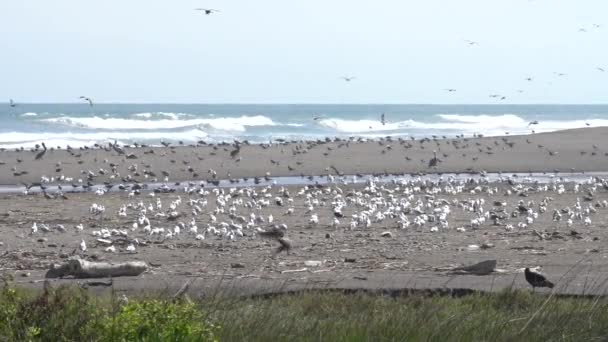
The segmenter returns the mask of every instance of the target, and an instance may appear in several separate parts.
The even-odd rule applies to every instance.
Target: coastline
[[[133,159],[128,159],[112,150],[94,149],[54,150],[50,150],[39,160],[34,159],[38,152],[6,150],[0,152],[0,184],[11,185],[15,184],[40,182],[42,176],[57,178],[61,177],[86,180],[86,173],[93,171],[96,183],[111,182],[120,184],[122,178],[131,173],[132,180],[141,182],[164,181],[163,171],[169,174],[168,182],[177,182],[195,179],[213,179],[212,174],[215,170],[215,179],[233,179],[271,176],[302,176],[375,174],[458,173],[497,172],[571,172],[608,171],[608,127],[567,130],[556,132],[517,136],[448,139],[382,139],[371,141],[347,140],[274,143],[270,145],[241,145],[239,154],[231,157],[234,146],[229,144],[186,146],[124,148],[125,153],[133,155]],[[138,164],[139,178],[127,169],[134,164]],[[436,150],[438,161],[435,166],[428,166]],[[144,176],[143,170],[151,170],[153,175]],[[28,172],[19,176],[13,175],[23,171]],[[112,164],[116,172],[112,178]]]

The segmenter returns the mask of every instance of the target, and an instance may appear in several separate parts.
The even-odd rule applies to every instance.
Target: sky
[[[419,103],[441,104],[464,103],[608,103],[608,1],[604,0],[317,0],[297,1],[275,0],[127,0],[1,0],[0,8],[0,103],[11,98],[18,102],[76,102],[81,95],[92,97],[96,102],[163,103]],[[208,16],[194,10],[200,7],[217,9],[221,11]],[[345,82],[340,76],[356,76],[352,82]],[[489,98],[489,94],[499,94],[507,99]],[[471,46],[466,40],[479,42]]]

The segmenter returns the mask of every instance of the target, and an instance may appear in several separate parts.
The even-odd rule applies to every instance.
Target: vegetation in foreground
[[[490,295],[478,294],[460,298],[416,296],[393,298],[363,294],[348,294],[325,292],[312,292],[268,298],[243,299],[218,297],[193,301],[187,298],[175,299],[168,297],[126,299],[115,295],[107,297],[91,295],[84,289],[68,287],[49,288],[37,294],[6,286],[0,290],[0,340],[17,341],[290,341],[380,341],[384,340],[487,341],[515,340],[538,341],[557,340],[588,341],[608,339],[608,298],[563,298],[535,295],[528,291],[505,291]]]

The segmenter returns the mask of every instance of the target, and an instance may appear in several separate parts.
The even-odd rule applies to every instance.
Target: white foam
[[[450,131],[469,134],[476,133],[488,135],[504,135],[506,131],[512,134],[529,134],[533,130],[537,132],[549,132],[575,128],[608,126],[608,120],[598,119],[563,121],[541,121],[536,125],[529,125],[528,121],[514,114],[494,115],[469,115],[447,114],[437,114],[443,121],[435,122],[424,122],[409,120],[394,122],[387,122],[384,126],[380,121],[370,120],[349,120],[334,118],[329,118],[318,121],[319,126],[333,130],[339,133],[378,134],[382,132],[401,131],[408,134],[416,134],[420,131],[433,132],[430,134],[440,134]]]
[[[26,112],[28,113],[24,113],[19,116],[23,117],[37,116],[39,114],[32,112]]]
[[[275,124],[271,119],[264,116],[242,116],[240,117],[227,117],[208,119],[189,119],[183,120],[171,119],[149,120],[110,118],[92,117],[88,118],[68,117],[51,118],[42,120],[43,122],[81,128],[92,129],[125,130],[144,130],[171,129],[193,127],[199,127],[203,129],[214,130],[244,132],[247,126],[275,126]]]
[[[169,118],[173,120],[177,120],[181,117],[187,116],[191,116],[190,114],[180,113],[161,112],[157,112],[149,113],[151,112],[147,112],[145,113],[140,113],[132,114],[133,117],[143,118],[146,119],[150,119],[154,117],[164,117]]]
[[[197,129],[192,130],[176,132],[168,132],[164,131],[160,132],[110,132],[76,133],[71,132],[59,133],[52,133],[44,132],[36,133],[8,132],[0,134],[0,147],[9,148],[23,147],[27,148],[43,142],[50,146],[60,146],[64,147],[68,145],[72,147],[90,146],[96,143],[104,143],[116,141],[135,141],[139,142],[146,141],[153,141],[157,143],[163,140],[181,140],[187,142],[192,142],[208,138],[207,133]]]

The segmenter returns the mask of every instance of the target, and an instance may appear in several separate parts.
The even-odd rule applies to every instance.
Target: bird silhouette
[[[219,10],[213,9],[199,8],[195,8],[196,11],[200,11],[206,15],[209,15],[213,13],[220,12]]]
[[[12,100],[14,99],[10,99],[9,104],[10,107],[15,107],[18,105]]]
[[[91,98],[84,96],[80,96],[79,98],[83,100],[88,102],[90,106],[93,106],[93,102]]]

